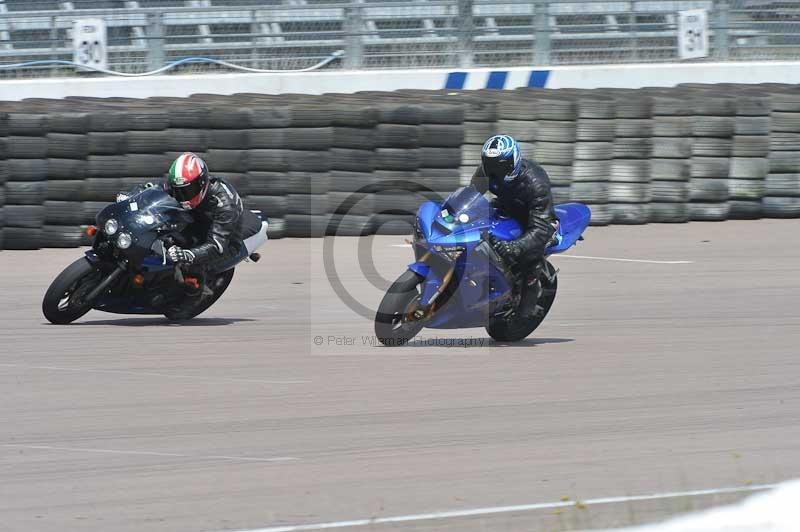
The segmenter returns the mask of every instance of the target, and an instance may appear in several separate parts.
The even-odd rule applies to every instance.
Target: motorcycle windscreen
[[[472,221],[491,217],[494,213],[493,209],[489,201],[472,186],[468,186],[457,190],[450,195],[443,203],[440,215],[444,222],[451,224],[456,223],[465,224]]]
[[[149,188],[132,197],[127,201],[128,207],[128,216],[126,220],[127,225],[136,230],[147,230],[166,222],[177,223],[186,223],[191,222],[191,216],[172,196],[157,188]]]

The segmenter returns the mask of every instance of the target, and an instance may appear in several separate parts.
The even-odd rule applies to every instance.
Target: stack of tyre
[[[650,220],[656,222],[684,222],[689,220],[689,184],[691,165],[692,140],[691,135],[692,127],[690,105],[683,99],[669,96],[657,91],[649,91],[652,103],[652,130],[650,168],[650,184],[652,203],[650,207]]]
[[[572,167],[574,152],[575,131],[573,105],[569,104],[556,105],[557,109],[549,110],[550,101],[541,99],[542,93],[538,91],[524,90],[519,92],[530,102],[526,113],[519,114],[520,118],[529,117],[524,120],[504,119],[503,124],[511,127],[511,136],[515,132],[524,136],[524,140],[522,144],[523,156],[533,158],[546,169],[551,180],[554,199],[557,203],[569,202],[572,177]],[[513,116],[514,110],[521,111],[525,106],[519,104],[505,115]]]
[[[420,145],[420,135],[423,112],[422,106],[397,100],[381,102],[379,106],[379,119],[375,130],[376,150],[374,180],[374,211],[370,222],[371,231],[378,234],[407,234],[411,232],[417,207],[423,197],[420,192],[423,188],[419,178],[422,156]]]
[[[711,221],[723,221],[728,219],[730,210],[730,195],[729,184],[736,109],[735,100],[723,94],[705,91],[698,94],[692,94],[685,98],[694,112],[691,118],[692,146],[690,191],[690,220]]]
[[[281,155],[288,171],[286,176],[287,193],[286,235],[293,237],[315,237],[324,236],[330,219],[328,212],[328,199],[327,194],[330,187],[331,156],[330,151],[333,140],[331,109],[315,101],[306,103],[293,103],[288,106],[289,114],[289,123],[284,132],[286,148]],[[269,164],[269,160],[260,160],[263,152],[251,149],[251,168],[265,170]]]
[[[755,219],[761,217],[762,209],[762,202],[765,192],[765,180],[769,172],[770,97],[758,91],[750,91],[743,89],[731,94],[735,99],[736,112],[730,171],[730,178],[728,183],[730,211],[729,209],[729,219]]]
[[[448,101],[462,105],[464,110],[463,133],[463,140],[461,146],[461,158],[459,172],[461,185],[469,184],[480,161],[480,154],[483,143],[488,137],[502,132],[497,124],[498,116],[498,105],[497,101],[474,95],[467,95],[463,93],[449,94]],[[488,131],[492,132],[482,139],[478,141],[479,135]]]
[[[495,130],[493,134],[505,134],[514,137],[519,144],[523,154],[529,156],[535,151],[537,138],[538,101],[534,92],[526,90],[517,90],[512,93],[512,97],[504,98],[498,102],[497,114],[498,119],[495,125]]]
[[[516,108],[524,108],[522,116],[507,118],[500,118],[500,113],[507,106],[500,104],[496,91],[479,91],[473,95],[465,95],[471,102],[465,110],[465,116],[463,124],[464,138],[461,148],[460,175],[461,183],[465,185],[469,183],[477,168],[481,163],[481,153],[482,147],[486,140],[493,135],[507,133],[502,130],[498,120],[520,120],[527,121],[524,116],[530,117],[535,111],[535,104],[517,105]],[[509,116],[507,111],[504,116]]]
[[[800,93],[796,90],[773,93],[771,100],[771,126],[769,150],[769,173],[766,179],[765,195],[762,201],[763,216],[773,218],[789,218],[800,217],[800,156]]]
[[[592,209],[592,224],[605,225],[611,222],[612,215],[608,205],[609,193],[609,180],[613,155],[614,111],[613,101],[603,100],[606,109],[595,100],[582,97],[542,98],[539,102],[539,121],[535,157],[543,157],[548,161],[572,162],[569,200],[587,204]]]
[[[3,216],[0,225],[4,224],[3,233],[3,245],[5,249],[37,249],[42,246],[42,239],[45,216],[44,204],[47,187],[47,142],[46,138],[48,119],[47,113],[31,108],[8,113],[6,121],[6,137],[0,149],[5,152],[6,160],[4,174],[0,179],[4,181],[4,199]]]
[[[420,167],[417,173],[417,180],[423,196],[438,200],[443,199],[460,186],[461,177],[459,169],[462,157],[461,146],[464,140],[464,106],[440,103],[432,101],[422,105],[421,123],[419,127]]]
[[[480,153],[482,145],[488,137],[502,132],[497,124],[498,114],[497,91],[430,91],[414,89],[396,91],[395,96],[401,96],[409,103],[424,104],[425,108],[422,118],[420,135],[421,161],[421,171],[430,175],[420,175],[420,180],[433,190],[452,191],[453,162],[458,164],[459,185],[469,184],[476,168],[480,163]],[[437,182],[434,176],[438,173],[443,177],[443,181]],[[439,148],[439,150],[428,150],[424,148]],[[440,166],[447,169],[447,173],[441,170]],[[456,158],[456,149],[460,152]],[[433,168],[433,172],[426,171]]]
[[[94,110],[89,113],[87,173],[82,188],[82,199],[84,203],[85,223],[94,223],[97,212],[114,200],[118,192],[149,181],[157,181],[165,174],[170,161],[166,153],[166,131],[169,125],[169,119],[166,111],[125,103]]]
[[[604,225],[610,223],[639,223],[642,216],[640,193],[637,188],[640,180],[647,181],[647,172],[642,173],[623,160],[616,161],[614,155],[616,101],[611,97],[583,90],[577,100],[577,123],[575,153],[575,161],[573,165],[573,178],[578,182],[583,183],[589,193],[596,193],[596,202],[592,208],[592,220],[595,225]],[[605,205],[601,202],[605,198],[609,202]]]
[[[235,95],[231,98],[209,95],[195,95],[193,105],[179,106],[177,112],[170,114],[171,133],[175,137],[170,140],[171,158],[176,157],[180,151],[193,151],[206,158],[213,175],[221,177],[234,186],[249,208],[262,212],[270,218],[269,233],[270,238],[279,238],[285,235],[285,217],[288,201],[288,190],[285,128],[289,125],[289,114],[287,109],[270,101],[261,102],[248,95]],[[192,140],[181,149],[183,136],[187,136]]]
[[[8,178],[8,168],[6,159],[7,155],[7,144],[8,122],[8,114],[0,110],[0,251],[4,246],[4,236],[5,214],[4,208],[5,202],[5,184]]]
[[[373,174],[376,162],[376,144],[375,127],[379,121],[380,113],[379,108],[370,101],[356,97],[351,101],[347,95],[329,95],[325,100],[330,107],[333,126],[333,137],[330,151],[332,168],[328,194],[328,211],[331,215],[326,234],[340,236],[358,236],[367,235],[372,232],[372,216],[375,210]]]
[[[567,144],[574,142],[575,128],[571,111],[567,109],[565,117],[563,110],[559,116],[567,120],[546,121],[547,111],[542,108],[541,92],[528,89],[520,89],[515,92],[515,98],[503,100],[498,110],[497,132],[514,137],[519,142],[523,157],[532,157],[537,154],[536,159],[545,169],[550,177],[554,199],[558,203],[569,201],[569,185],[572,180],[572,161],[573,147]],[[539,115],[545,112],[545,118]]]
[[[328,196],[328,212],[330,216],[326,234],[342,236],[356,236],[371,234],[371,218],[375,210],[374,194],[375,190],[373,175],[376,157],[375,149],[376,143],[375,127],[379,117],[379,110],[371,101],[349,95],[326,95],[326,100],[331,107],[332,122],[331,167]]]
[[[207,98],[205,104],[207,111],[207,151],[204,156],[213,175],[223,179],[232,185],[244,200],[248,199],[249,189],[249,170],[264,167],[256,161],[255,150],[250,150],[252,132],[262,129],[261,114],[246,106],[240,99],[235,97]],[[179,151],[189,151],[184,149],[168,154],[172,157],[177,156]],[[176,147],[181,140],[175,139]]]
[[[167,109],[168,127],[163,133],[165,156],[168,165],[184,152],[192,152],[206,158],[209,147],[210,109],[204,106],[201,102],[191,101],[181,98],[150,98],[149,103],[158,108]],[[168,171],[168,167],[163,167],[159,173],[153,175],[153,177],[160,177]],[[160,132],[159,137],[163,136]]]
[[[612,166],[609,197],[613,204],[614,223],[643,223],[647,221],[686,221],[674,219],[673,205],[680,205],[685,213],[685,197],[679,204],[669,203],[672,197],[657,196],[661,188],[672,191],[672,183],[667,181],[666,186],[652,180],[651,156],[653,123],[652,116],[652,98],[638,91],[628,90],[617,90],[610,93],[615,101],[615,135],[613,147],[614,160]],[[644,201],[665,202],[667,203],[652,203],[645,206]],[[630,213],[625,214],[625,208],[630,208]]]
[[[84,231],[87,225],[94,223],[94,213],[84,205],[85,193],[84,193],[89,151],[88,134],[90,115],[82,110],[67,111],[61,107],[49,112],[48,132],[46,136],[47,150],[45,162],[44,175],[47,181],[46,198],[44,203],[45,229],[43,235],[42,247],[75,247],[89,240]],[[59,102],[54,100],[50,105],[58,107]]]
[[[481,146],[487,137],[502,132],[517,137],[525,154],[539,161],[550,174],[555,202],[582,201],[593,209],[593,224],[661,222],[800,216],[800,91],[789,85],[740,86],[687,84],[674,89],[606,90],[425,91],[373,92],[342,95],[195,95],[189,98],[32,100],[2,104],[0,122],[0,240],[7,249],[77,246],[88,241],[84,229],[118,192],[163,175],[172,159],[184,151],[194,151],[206,159],[213,173],[232,183],[251,207],[270,217],[270,237],[409,233],[419,204],[428,199],[440,199],[469,180],[480,161]]]
[[[657,94],[644,94],[640,91],[629,91],[634,94],[620,94],[622,100],[617,104],[622,105],[632,104],[639,118],[627,120],[618,120],[617,134],[643,134],[649,130],[648,138],[631,139],[629,146],[632,152],[641,155],[647,151],[651,154],[648,159],[650,198],[648,221],[656,223],[680,223],[689,221],[689,212],[687,204],[689,200],[690,155],[691,151],[689,136],[690,125],[683,115],[684,111],[672,100],[665,100]],[[649,112],[650,118],[644,118]]]

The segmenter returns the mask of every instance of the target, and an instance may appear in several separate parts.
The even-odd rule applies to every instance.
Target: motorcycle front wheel
[[[385,346],[400,346],[404,345],[421,331],[424,325],[421,321],[407,319],[418,303],[421,295],[419,289],[422,279],[418,274],[409,270],[404,273],[389,287],[380,304],[375,319],[375,333],[378,340]]]
[[[54,324],[68,324],[78,319],[87,313],[91,308],[91,304],[81,300],[81,296],[85,296],[95,285],[94,278],[98,272],[94,266],[85,258],[80,258],[63,270],[53,281],[44,296],[42,304],[42,311],[46,319]]]

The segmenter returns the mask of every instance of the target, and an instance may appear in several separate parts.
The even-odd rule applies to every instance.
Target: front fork
[[[411,321],[424,320],[428,319],[433,316],[437,308],[437,302],[447,289],[455,276],[455,262],[445,274],[440,281],[434,279],[430,279],[431,267],[427,262],[431,257],[431,251],[426,251],[418,261],[409,265],[409,269],[423,278],[423,282],[422,291],[418,306],[406,315],[406,319]]]
[[[87,304],[93,304],[95,300],[108,290],[119,278],[122,275],[127,271],[127,261],[124,260],[117,263],[116,268],[84,297],[82,303]]]

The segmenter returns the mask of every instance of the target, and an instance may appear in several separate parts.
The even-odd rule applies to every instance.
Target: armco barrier
[[[629,224],[800,216],[800,87],[792,85],[687,85],[674,88],[439,91],[411,90],[313,96],[245,94],[223,95],[197,94],[187,98],[68,98],[61,100],[32,99],[0,103],[0,243],[6,250],[86,245],[85,228],[118,191],[161,176],[180,151],[191,150],[206,158],[213,172],[235,185],[249,207],[268,214],[271,238],[317,236],[410,233],[416,207],[427,198],[441,197],[468,181],[478,163],[481,143],[492,134],[503,131],[517,137],[527,155],[541,162],[550,174],[555,202],[582,201],[592,206],[594,224]]]

